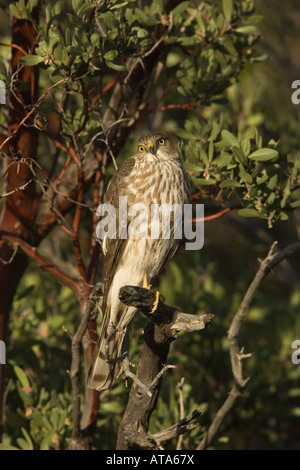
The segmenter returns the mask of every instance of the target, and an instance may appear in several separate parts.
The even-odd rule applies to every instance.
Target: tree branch
[[[70,288],[79,298],[86,295],[86,290],[85,290],[83,281],[80,281],[63,272],[59,267],[55,265],[48,259],[38,253],[35,247],[31,246],[31,245],[20,238],[12,234],[0,230],[0,236],[2,240],[6,242],[10,245],[14,247],[18,247],[32,260],[41,268],[46,271],[50,273],[57,281],[66,286]]]
[[[82,317],[76,332],[72,337],[65,326],[64,329],[71,337],[72,351],[72,357],[71,368],[69,373],[72,387],[73,407],[73,419],[72,438],[70,446],[71,450],[86,450],[89,448],[90,440],[86,437],[82,431],[80,423],[81,423],[81,384],[80,380],[81,346],[83,338],[88,326],[91,317],[97,305],[99,294],[98,290],[100,286],[96,285],[89,296],[85,312]],[[99,399],[99,394],[97,394],[97,399]]]
[[[242,396],[242,392],[248,382],[249,378],[243,378],[242,364],[242,360],[252,355],[250,354],[244,354],[244,348],[239,346],[239,336],[240,330],[248,312],[252,301],[258,288],[259,288],[262,281],[271,270],[283,260],[293,255],[300,250],[300,241],[290,245],[275,254],[274,251],[277,241],[271,247],[267,256],[261,263],[259,268],[244,297],[231,323],[228,333],[228,337],[230,348],[230,355],[234,384],[226,400],[218,411],[209,428],[206,434],[195,450],[203,450],[207,448],[214,438],[227,415],[234,405],[238,397]]]
[[[188,425],[181,427],[179,423],[153,437],[147,434],[151,414],[156,405],[159,394],[163,371],[167,360],[170,344],[177,336],[178,331],[193,331],[206,328],[211,322],[214,315],[210,314],[202,315],[193,315],[180,312],[175,308],[167,305],[159,301],[156,312],[152,312],[156,296],[154,292],[144,288],[132,286],[125,286],[120,289],[119,296],[120,300],[127,305],[136,307],[152,321],[146,325],[144,332],[144,344],[136,375],[139,381],[143,382],[143,387],[139,386],[138,381],[134,380],[125,412],[118,432],[117,449],[124,449],[153,448],[159,446],[162,441],[178,436],[181,432],[185,432],[194,427],[194,425]],[[151,390],[151,397],[146,391]]]

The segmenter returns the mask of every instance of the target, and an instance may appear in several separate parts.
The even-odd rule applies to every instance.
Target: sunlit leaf
[[[258,211],[254,209],[248,208],[244,208],[239,210],[238,209],[238,214],[243,217],[258,217],[259,215]]]
[[[262,148],[260,149],[255,151],[248,156],[249,159],[260,161],[267,161],[272,160],[278,157],[278,151],[268,148]]]

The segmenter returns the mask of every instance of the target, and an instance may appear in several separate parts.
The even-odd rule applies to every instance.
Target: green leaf
[[[67,45],[67,50],[69,53],[73,58],[74,60],[76,57],[80,57],[81,59],[83,52],[83,50],[78,47],[68,46]]]
[[[107,60],[106,63],[108,67],[114,70],[119,71],[124,71],[126,69],[124,65],[120,64],[117,63],[110,60]]]
[[[213,160],[214,152],[214,144],[212,140],[211,139],[209,143],[208,156],[208,162],[211,162]]]
[[[31,386],[29,381],[25,373],[19,366],[15,365],[13,368],[15,373],[23,388],[27,387],[26,388]]]
[[[232,156],[231,154],[226,152],[222,152],[220,156],[215,159],[214,158],[214,162],[218,167],[219,168],[223,168],[228,166],[232,161]]]
[[[33,445],[32,440],[29,434],[23,426],[21,429],[24,439],[22,438],[18,438],[17,441],[20,446],[23,450],[34,450],[34,446]]]
[[[140,38],[144,38],[148,36],[148,30],[144,28],[138,28],[137,33],[137,37]]]
[[[3,443],[0,443],[0,451],[3,450],[20,450],[20,448],[7,444]]]
[[[103,20],[104,24],[106,27],[111,29],[112,28],[115,26],[114,22],[114,18],[112,13],[109,11],[105,12],[100,15],[101,20]]]
[[[248,173],[246,171],[243,165],[241,163],[239,166],[239,175],[242,181],[247,182],[245,183],[251,184],[252,182],[252,176]]]
[[[104,54],[104,58],[107,60],[114,60],[118,55],[118,51],[116,50],[111,50],[109,51]]]
[[[84,1],[82,0],[72,0],[72,4],[73,10],[74,10],[77,15],[80,8],[81,8],[84,3]]]
[[[14,4],[10,4],[9,7],[11,13],[15,18],[19,19],[23,18],[22,13]]]
[[[240,147],[239,143],[235,136],[233,134],[226,130],[221,131],[221,135],[225,145],[227,146],[231,146]]]
[[[39,0],[28,0],[27,5],[30,11],[32,11],[33,8],[37,6]]]
[[[233,1],[231,0],[223,0],[222,3],[223,12],[226,19],[230,21],[231,17],[232,17],[233,7]]]
[[[237,181],[233,179],[230,178],[225,180],[220,184],[220,188],[236,187],[240,187],[240,183]]]
[[[268,148],[262,148],[260,149],[255,151],[248,156],[248,158],[253,160],[260,161],[268,161],[273,159],[278,158],[278,151]]]
[[[187,131],[183,129],[177,129],[174,131],[177,136],[183,139],[190,140],[197,140],[198,138],[198,136]]]
[[[285,221],[286,219],[287,221],[289,217],[288,214],[284,213],[286,212],[281,212],[279,216],[279,219]]]
[[[145,24],[147,20],[147,16],[141,9],[137,8],[135,10],[135,15],[139,22],[139,23],[144,24]]]
[[[16,440],[19,446],[20,446],[20,450],[33,450],[28,443],[24,438],[20,437],[21,438],[17,438]]]
[[[290,207],[295,208],[300,206],[300,199],[299,199],[297,200],[296,200],[290,203]]]
[[[242,26],[235,29],[236,32],[244,34],[249,34],[253,32],[255,32],[256,28],[256,27],[252,25],[248,25],[246,26]]]
[[[51,443],[53,437],[55,433],[55,429],[51,429],[45,434],[41,442],[40,446],[40,450],[48,450]]]
[[[36,286],[34,285],[30,285],[26,287],[16,296],[17,300],[21,300],[23,298],[29,298],[35,289]]]
[[[99,46],[101,38],[100,32],[98,31],[94,31],[91,35],[89,39],[91,44],[93,45],[91,46]]]
[[[182,58],[181,54],[180,54],[176,52],[171,52],[167,55],[166,62],[166,67],[169,68],[173,67],[177,65],[181,62]]]
[[[64,6],[62,1],[60,0],[57,2],[56,2],[52,10],[52,15],[55,16],[59,15],[63,9]]]
[[[233,153],[236,158],[236,160],[243,164],[246,161],[245,156],[241,149],[239,147],[235,146],[232,149]]]
[[[81,28],[82,27],[82,23],[80,23],[80,22],[73,14],[67,13],[66,14],[66,15],[70,23],[77,28]]]
[[[276,196],[275,192],[271,192],[268,197],[266,201],[266,202],[268,205],[272,205],[274,203]]]
[[[93,8],[93,4],[83,3],[83,5],[78,9],[77,14],[80,18],[82,18],[88,14],[90,13]]]
[[[184,165],[186,170],[190,172],[198,172],[198,173],[202,171],[204,169],[199,166],[198,165],[187,162],[185,162]]]
[[[238,211],[238,215],[245,217],[258,217],[259,215],[258,211],[254,209],[248,208],[244,208],[239,210]]]
[[[207,178],[209,179],[203,178],[190,178],[196,183],[202,185],[214,185],[216,184],[216,180],[212,178]]]
[[[186,10],[189,5],[189,1],[185,1],[176,6],[172,11],[173,17],[177,16],[175,15],[180,15]]]
[[[128,5],[128,1],[124,1],[111,7],[110,8],[111,10],[118,9],[119,9],[127,5]]]
[[[280,203],[281,208],[284,208],[286,204],[286,202],[291,193],[290,190],[291,181],[289,180],[287,180],[287,182],[285,186],[283,191],[283,195],[282,199]]]
[[[21,63],[26,66],[34,66],[42,62],[44,62],[44,57],[39,56],[35,55],[29,55],[22,57],[20,60]]]
[[[270,179],[267,185],[267,186],[270,190],[274,190],[278,183],[278,174],[274,174]]]

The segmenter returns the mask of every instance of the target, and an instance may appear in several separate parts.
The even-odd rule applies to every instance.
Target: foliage
[[[215,197],[222,189],[222,199],[227,207],[235,206],[239,208],[238,214],[245,217],[258,217],[267,219],[270,228],[275,220],[287,220],[291,211],[300,205],[299,181],[300,161],[292,156],[280,157],[276,149],[277,144],[274,140],[269,142],[267,147],[263,147],[262,138],[254,127],[248,128],[237,137],[223,127],[223,119],[217,122],[202,120],[198,117],[185,122],[185,130],[178,130],[177,134],[187,140],[182,145],[182,152],[189,160],[186,166],[196,187],[201,191],[201,186],[211,188]]]
[[[160,290],[170,305],[176,305],[189,312],[214,312],[216,316],[209,332],[180,335],[172,349],[168,361],[177,365],[177,370],[166,371],[160,398],[151,422],[151,432],[156,432],[175,423],[180,417],[177,382],[184,376],[183,394],[186,415],[198,406],[203,407],[201,426],[183,437],[183,448],[194,449],[228,392],[231,378],[226,331],[242,297],[257,269],[257,257],[263,257],[274,238],[283,246],[295,238],[293,212],[300,204],[299,176],[300,160],[295,152],[298,142],[292,131],[296,121],[281,123],[275,121],[254,97],[258,94],[263,102],[264,79],[257,83],[255,75],[267,59],[265,52],[258,49],[260,20],[264,19],[254,11],[253,1],[179,2],[170,14],[165,13],[163,0],[155,0],[143,7],[140,2],[115,0],[101,2],[77,0],[66,2],[50,0],[39,7],[38,43],[33,54],[24,55],[20,61],[22,66],[38,66],[41,95],[35,122],[41,135],[38,161],[44,170],[61,175],[66,165],[66,149],[73,146],[82,162],[95,143],[104,144],[113,160],[119,152],[111,138],[119,122],[141,133],[150,126],[176,135],[189,174],[195,199],[205,203],[206,216],[228,208],[229,218],[207,223],[204,253],[179,252],[160,279]],[[70,341],[62,326],[74,333],[78,320],[78,305],[73,293],[31,264],[20,285],[13,305],[6,372],[6,434],[2,448],[41,449],[68,449],[71,433],[71,415],[72,401],[68,373],[71,360]],[[257,353],[247,364],[251,379],[247,393],[227,421],[215,448],[294,448],[298,446],[296,428],[299,371],[290,362],[290,344],[299,330],[296,315],[300,300],[298,292],[299,277],[292,262],[279,272],[279,278],[265,283],[243,329],[243,340],[249,350]],[[106,114],[114,88],[132,74],[136,66],[154,52],[158,53],[157,62],[164,64],[147,77],[150,91],[139,109],[120,109],[114,120]],[[95,448],[112,449],[129,391],[120,379],[110,393],[103,397],[94,442]],[[67,273],[74,259],[70,239],[55,233],[49,236],[53,244],[41,246],[54,259],[58,258]],[[92,190],[85,194],[81,231],[82,249],[85,260],[90,247]],[[137,315],[132,322],[130,348],[132,361],[137,364],[145,321]],[[30,19],[32,10],[38,6],[37,0],[19,0],[8,8],[15,18]],[[23,86],[13,80],[7,56],[0,68],[0,78],[14,91]],[[119,161],[135,152],[135,139],[132,135],[118,156]],[[1,125],[6,126],[6,109],[2,110]],[[38,176],[39,188],[43,191],[43,179]],[[108,177],[114,172],[112,164],[108,169]],[[285,135],[284,145],[280,143],[281,134]],[[173,441],[166,445],[175,449]]]

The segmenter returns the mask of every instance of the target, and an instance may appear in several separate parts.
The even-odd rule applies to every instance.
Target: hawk
[[[138,142],[138,153],[124,161],[109,182],[104,198],[104,203],[112,204],[116,211],[116,237],[104,237],[102,244],[104,256],[104,291],[102,308],[103,314],[103,319],[98,341],[93,357],[88,376],[88,386],[99,391],[105,390],[111,387],[114,376],[114,366],[122,345],[127,326],[137,309],[126,306],[119,300],[119,290],[123,285],[148,286],[151,281],[160,271],[167,260],[172,257],[177,248],[179,240],[174,237],[174,216],[171,220],[170,237],[162,237],[161,227],[158,236],[151,238],[150,226],[146,225],[148,237],[134,237],[129,233],[128,237],[121,236],[119,224],[122,230],[127,229],[133,218],[128,210],[127,227],[119,223],[119,218],[125,214],[119,213],[119,206],[120,196],[126,196],[129,210],[135,204],[140,204],[149,209],[151,205],[179,205],[182,209],[190,200],[190,184],[178,150],[168,137],[160,133],[152,133],[144,136]],[[154,222],[157,223],[162,219],[158,217]]]

